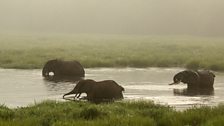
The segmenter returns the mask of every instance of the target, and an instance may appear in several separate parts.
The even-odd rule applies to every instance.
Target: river
[[[114,80],[125,88],[124,96],[124,100],[152,100],[158,104],[169,105],[177,109],[185,109],[194,106],[198,106],[205,105],[212,106],[216,105],[220,103],[224,103],[224,73],[220,73],[216,72],[215,82],[214,87],[214,95],[196,95],[192,96],[184,95],[176,95],[173,90],[181,90],[187,87],[183,84],[169,86],[171,85],[167,85],[172,82],[172,79],[175,74],[183,70],[182,68],[117,68],[88,68],[90,69],[85,69],[86,73],[86,79],[93,79],[98,81],[110,79]],[[62,99],[62,95],[70,91],[75,87],[75,83],[67,82],[62,82],[56,83],[47,81],[42,78],[40,69],[30,70],[8,69],[0,69],[0,103],[12,108],[26,106],[35,104],[40,102],[44,100],[54,100],[65,101]]]

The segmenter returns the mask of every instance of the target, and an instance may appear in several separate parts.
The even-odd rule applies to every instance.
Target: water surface
[[[112,79],[114,80],[125,88],[124,96],[126,100],[152,100],[156,103],[168,105],[172,106],[178,109],[184,109],[193,106],[207,105],[212,106],[224,102],[224,73],[215,73],[216,75],[214,87],[214,95],[197,95],[193,96],[179,95],[175,95],[173,92],[174,89],[183,89],[187,87],[184,84],[178,85],[169,86],[168,83],[171,83],[174,75],[184,69],[178,68],[146,68],[142,69],[130,68],[95,68],[93,69],[86,69],[86,79],[93,79],[99,81],[108,79]],[[65,101],[62,99],[62,95],[70,91],[75,87],[75,83],[67,82],[62,82],[56,83],[47,81],[42,78],[41,74],[41,70],[28,70],[6,69],[0,69],[0,104],[4,104],[10,107],[25,106],[40,102],[41,101],[50,99],[53,100],[60,100]]]

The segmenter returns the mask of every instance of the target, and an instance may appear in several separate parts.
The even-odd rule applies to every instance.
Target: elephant
[[[213,88],[215,76],[211,71],[207,70],[185,70],[183,71],[182,71],[176,74],[173,78],[173,83],[172,83],[168,85],[179,84],[180,82],[184,82],[182,83],[187,84],[187,87],[188,91],[193,90],[208,90],[208,89],[212,90],[215,88]]]
[[[74,60],[72,61],[65,61],[57,59],[55,59],[47,61],[43,68],[42,73],[42,75],[45,79],[50,80],[72,80],[76,81],[81,79],[80,78],[85,76],[85,72],[83,67],[79,62]]]
[[[85,79],[87,80],[80,80],[72,91],[63,95],[63,99],[66,95],[74,94],[78,95],[77,99],[79,97],[81,93],[85,93],[87,94],[86,99],[91,102],[97,103],[105,101],[112,101],[118,99],[123,99],[123,96],[122,91],[124,91],[124,88],[116,83],[115,81],[111,80],[106,80],[97,82],[93,80],[89,79]]]

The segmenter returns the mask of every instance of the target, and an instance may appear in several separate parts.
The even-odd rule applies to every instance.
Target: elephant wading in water
[[[51,60],[47,61],[43,68],[42,72],[42,76],[46,78],[48,80],[70,80],[80,78],[85,76],[85,72],[83,66],[77,61],[65,61],[57,59],[53,59],[55,60]]]
[[[185,84],[187,84],[187,89],[188,93],[191,92],[197,92],[195,93],[200,94],[200,92],[204,92],[201,94],[206,93],[204,94],[214,91],[214,89],[213,87],[215,75],[210,71],[206,70],[194,71],[196,70],[187,70],[180,72],[175,75],[173,79],[174,82],[168,85],[179,84],[181,82]]]
[[[97,82],[93,80],[88,79],[86,80],[82,80],[78,82],[74,89],[70,92],[66,94],[64,94],[63,99],[66,95],[75,94],[76,94],[75,98],[76,97],[78,93],[79,95],[77,98],[80,96],[81,93],[86,93],[87,95],[87,100],[92,102],[97,103],[105,101],[112,101],[118,99],[123,99],[123,96],[122,91],[124,91],[124,88],[116,83],[115,81],[111,80],[106,80]]]

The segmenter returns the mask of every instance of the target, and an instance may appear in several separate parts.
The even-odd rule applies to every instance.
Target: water
[[[224,73],[215,73],[216,75],[214,87],[214,95],[198,95],[194,96],[176,95],[173,92],[174,89],[182,89],[186,88],[186,84],[169,86],[168,84],[172,82],[173,76],[178,72],[184,70],[180,68],[149,68],[145,69],[127,68],[96,68],[94,69],[86,69],[86,79],[93,79],[99,81],[101,80],[112,79],[114,80],[125,88],[124,97],[126,98],[123,100],[152,100],[156,103],[160,104],[173,106],[177,109],[185,109],[194,106],[206,105],[211,106],[216,105],[220,103],[224,103]],[[63,82],[57,83],[46,81],[42,78],[41,74],[41,70],[27,70],[5,69],[0,69],[0,103],[8,106],[9,107],[18,107],[30,105],[40,102],[44,100],[56,100],[65,101],[62,99],[62,95],[70,91],[75,87],[75,83],[67,82]]]

